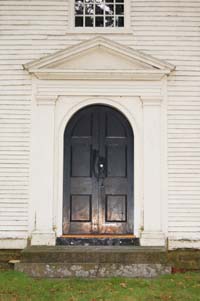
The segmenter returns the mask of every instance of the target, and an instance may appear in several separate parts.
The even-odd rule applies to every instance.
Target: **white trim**
[[[76,45],[55,53],[30,62],[24,65],[22,67],[39,79],[70,80],[109,80],[111,81],[116,80],[120,81],[131,80],[146,80],[150,81],[162,79],[164,75],[168,74],[175,69],[175,66],[166,62],[157,59],[153,57],[125,46],[100,36],[85,41]],[[98,52],[100,48],[109,53],[111,53],[116,60],[113,66],[109,70],[106,66],[104,70],[98,65],[94,67],[90,66],[89,68],[78,66],[78,69],[67,68],[65,63],[69,63],[72,60],[82,56],[90,50]],[[124,66],[125,61],[130,65],[130,69]],[[123,65],[121,62],[122,59]],[[60,66],[63,65],[63,68]]]
[[[95,78],[95,79],[104,80],[121,80],[119,81],[126,80],[149,80],[149,81],[162,79],[164,75],[163,72],[168,75],[169,71],[167,70],[161,70],[163,71],[155,70],[132,70],[128,71],[122,70],[97,70],[93,71],[87,70],[70,70],[62,71],[64,70],[47,69],[43,69],[39,70],[35,69],[31,69],[31,73],[35,74],[38,79],[55,79],[59,80],[68,79],[87,79],[89,80]]]
[[[169,239],[168,242],[168,248],[169,250],[178,249],[200,249],[200,239],[193,240],[191,236],[189,239]]]
[[[139,70],[134,70],[136,73],[141,72],[145,73],[152,72],[166,74],[168,74],[174,70],[175,66],[167,62],[160,60],[149,55],[143,53],[139,51],[123,45],[101,36],[99,36],[89,39],[74,46],[69,47],[65,49],[44,57],[35,60],[23,65],[24,69],[31,73],[35,73],[44,71],[45,72],[52,72],[57,73],[64,72],[71,72],[74,70],[66,69],[56,69],[56,66],[61,65],[62,63],[81,55],[86,51],[97,48],[102,47],[109,50],[114,54],[122,56],[129,60],[135,60],[139,63],[144,65],[143,69]],[[127,73],[132,71],[130,70],[122,70],[116,69],[118,73],[123,71]],[[89,69],[84,70],[76,70],[76,72],[85,72]],[[106,70],[94,70],[98,73]],[[111,71],[106,72],[112,72]]]
[[[22,239],[14,238],[0,238],[0,249],[24,249],[27,245],[27,239],[23,238]]]
[[[33,231],[31,235],[31,245],[36,246],[54,246],[56,241],[56,236],[54,231],[50,232],[37,231]]]
[[[124,114],[129,121],[133,129],[135,140],[134,175],[134,187],[135,191],[134,204],[134,235],[139,236],[143,230],[141,242],[148,245],[165,245],[166,224],[162,222],[166,200],[165,177],[166,156],[165,141],[166,137],[160,137],[166,134],[166,102],[167,98],[166,91],[166,77],[175,67],[169,64],[104,38],[98,37],[58,52],[54,54],[29,63],[24,66],[30,73],[34,72],[33,89],[33,138],[31,152],[32,160],[31,201],[32,215],[30,219],[32,224],[33,238],[33,244],[39,244],[44,236],[46,244],[55,244],[54,230],[58,236],[62,235],[63,179],[63,136],[66,125],[75,112],[88,105],[95,104],[110,105]],[[129,61],[133,60],[135,67],[139,63],[141,70],[101,70],[97,69],[91,70],[66,70],[66,61],[81,55],[85,51],[96,47],[104,47],[115,56],[114,66],[125,66],[122,57]],[[45,74],[46,81],[34,78],[39,74]],[[152,177],[151,169],[155,171],[155,178]],[[62,79],[63,73],[67,77],[62,81],[56,79]],[[63,64],[63,68],[55,69]],[[100,80],[106,73],[107,77]],[[139,81],[141,75],[143,80]],[[163,81],[159,80],[164,77]]]
[[[55,229],[57,236],[62,235],[62,215],[63,197],[62,193],[63,189],[63,134],[67,123],[76,111],[88,105],[95,104],[103,104],[112,106],[123,113],[129,121],[133,129],[135,139],[134,176],[134,186],[135,190],[134,205],[134,234],[139,237],[141,229],[143,229],[144,225],[142,221],[143,195],[143,134],[142,107],[144,106],[150,109],[150,112],[156,106],[160,107],[160,103],[163,103],[161,96],[152,95],[148,97],[137,96],[124,96],[120,93],[121,96],[114,96],[106,97],[101,94],[105,92],[102,88],[100,83],[94,81],[93,84],[99,84],[98,94],[96,92],[96,97],[92,96],[80,96],[81,92],[77,93],[79,96],[62,95],[62,96],[49,97],[55,100],[57,99],[55,109],[55,126],[52,134],[54,137],[54,160],[48,164],[54,164],[52,176],[48,174],[49,179],[54,182],[53,197],[53,208],[48,208],[53,212],[51,229]],[[158,245],[164,245],[165,241],[164,234],[162,232],[152,232],[145,229],[143,238],[143,242]],[[46,231],[41,229],[35,229],[38,234],[41,233],[41,238]],[[43,95],[42,100],[49,102],[48,101],[48,96]],[[36,80],[37,85],[42,84],[42,81]],[[35,101],[42,98],[36,95]],[[40,134],[39,127],[36,135]],[[55,241],[51,240],[51,244],[55,244]],[[134,95],[134,90],[129,94]],[[43,164],[43,162],[37,162],[37,164]],[[45,200],[38,200],[39,203]],[[143,106],[142,105],[141,98],[143,99]],[[114,85],[118,86],[117,81]],[[159,81],[157,86],[160,87]],[[43,110],[44,114],[47,110]],[[158,187],[159,191],[162,187]],[[128,89],[131,89],[128,84]],[[158,234],[156,239],[155,234]],[[159,219],[163,217],[160,215]],[[49,202],[49,198],[46,202]],[[45,215],[48,212],[44,212]],[[140,114],[138,111],[139,108]],[[152,239],[153,236],[154,242]],[[78,90],[79,85],[77,87]]]
[[[36,96],[36,103],[39,105],[55,105],[57,98],[58,97],[43,96]]]
[[[143,172],[144,176],[143,180],[144,206],[144,230],[141,234],[141,238],[140,242],[142,246],[165,246],[165,236],[163,232],[162,217],[162,176],[163,154],[163,142],[161,139],[163,132],[161,132],[161,126],[163,122],[161,112],[161,108],[163,104],[163,97],[147,96],[149,97],[141,97],[143,105],[143,149],[144,147],[143,160],[144,168]]]
[[[130,23],[131,1],[132,0],[124,0],[124,27],[117,27],[113,28],[109,27],[108,28],[102,27],[104,28],[92,27],[75,27],[75,23],[74,4],[75,0],[69,0],[69,17],[68,15],[69,24],[68,28],[66,31],[66,33],[81,33],[92,34],[90,33],[99,34],[109,34],[114,33],[118,34],[121,33],[121,34],[125,33],[130,32],[131,28]]]
[[[54,134],[55,104],[56,97],[47,96],[41,97],[37,95],[33,95],[32,110],[32,122],[31,145],[31,177],[30,210],[30,219],[31,223],[30,232],[32,245],[55,245],[55,234],[53,230],[53,204],[54,184],[53,180],[54,170],[54,143],[55,139]],[[34,80],[34,86],[38,82]],[[35,91],[37,91],[37,87],[35,86]]]
[[[138,176],[133,178],[135,179],[134,186],[134,234],[138,236],[141,226],[140,214],[142,205],[141,202],[142,184],[141,177],[142,179],[141,168],[142,156],[141,133],[140,134],[141,129],[138,127],[138,123],[135,119],[134,114],[134,106],[131,112],[131,102],[134,100],[140,102],[139,98],[137,97],[129,99],[129,106],[122,104],[121,98],[114,98],[92,97],[86,98],[82,97],[74,99],[73,104],[69,105],[69,97],[65,96],[59,97],[58,103],[63,103],[62,108],[63,110],[64,106],[64,102],[68,103],[66,112],[64,116],[60,122],[59,122],[57,135],[55,143],[56,147],[55,152],[55,175],[56,173],[55,182],[55,187],[57,187],[57,192],[55,193],[54,204],[55,202],[54,210],[57,206],[57,213],[55,219],[55,227],[57,231],[57,236],[62,235],[62,217],[63,195],[63,139],[64,131],[68,122],[75,113],[81,109],[89,105],[98,104],[102,104],[110,106],[116,109],[122,113],[128,120],[133,129],[134,135],[134,143],[135,147],[134,152],[134,173]],[[56,205],[59,203],[59,206]]]
[[[163,232],[151,232],[145,231],[141,233],[141,235],[140,242],[141,246],[152,247],[152,246],[159,247],[165,247],[166,245],[166,238]]]
[[[143,106],[160,106],[162,99],[162,97],[160,96],[144,96],[140,97],[143,104]]]
[[[167,145],[168,147],[167,141],[168,143],[168,104],[167,83],[167,76],[165,76],[162,80],[163,85],[162,88],[162,97],[163,99],[161,109],[161,147],[162,145],[161,158],[162,165],[161,174],[161,211],[162,221],[161,219],[163,232],[164,232],[166,237],[168,236],[168,163],[167,165],[168,157],[168,152]]]

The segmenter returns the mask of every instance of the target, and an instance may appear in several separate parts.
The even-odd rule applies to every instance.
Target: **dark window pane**
[[[100,5],[102,4],[97,4],[95,7],[95,14],[98,15],[103,15],[104,13],[104,4]]]
[[[92,17],[86,17],[85,20],[85,26],[88,27],[93,27],[94,18]]]
[[[83,14],[83,10],[84,6],[83,1],[79,0],[75,2],[75,14],[78,15]]]
[[[124,3],[124,0],[116,0],[116,3]]]
[[[114,17],[106,17],[105,20],[105,26],[108,27],[114,27]]]
[[[106,14],[113,15],[114,13],[114,5],[110,4],[106,5],[105,8]]]
[[[115,1],[113,0],[105,0],[106,3],[113,3]]]
[[[124,17],[116,17],[116,27],[124,27]]]
[[[124,5],[116,5],[116,15],[123,15],[124,13]]]
[[[102,17],[96,17],[95,22],[95,26],[98,27],[103,27],[104,25],[104,18]]]
[[[94,8],[93,4],[86,4],[85,7],[85,14],[88,15],[93,15],[94,13]]]
[[[75,26],[78,27],[83,27],[83,17],[76,17],[75,20]]]

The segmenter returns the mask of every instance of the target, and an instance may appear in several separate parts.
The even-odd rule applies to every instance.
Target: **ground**
[[[156,301],[160,300],[167,301],[184,301],[188,300],[196,301],[200,300],[200,273],[193,273],[177,274],[164,276],[154,279],[127,279],[123,278],[101,279],[94,279],[90,280],[84,279],[33,279],[21,273],[12,271],[8,271],[4,272],[0,272],[0,301],[55,301],[124,301]]]

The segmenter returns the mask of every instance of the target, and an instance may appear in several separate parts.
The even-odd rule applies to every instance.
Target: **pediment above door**
[[[30,62],[24,65],[24,67],[29,73],[33,74],[40,79],[81,79],[126,80],[158,80],[175,69],[175,66],[166,62],[162,61],[133,49],[102,37],[97,37],[92,39],[87,40],[72,47],[68,47],[61,51],[55,53]]]

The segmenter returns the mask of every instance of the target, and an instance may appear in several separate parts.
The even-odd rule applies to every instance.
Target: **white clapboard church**
[[[0,5],[0,212],[0,249],[22,249],[28,246],[54,246],[58,242],[69,238],[122,239],[136,239],[140,246],[176,248],[200,248],[200,1],[128,0],[1,0]]]

